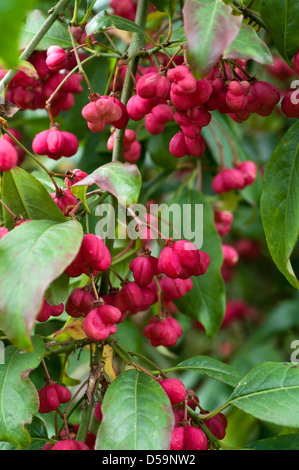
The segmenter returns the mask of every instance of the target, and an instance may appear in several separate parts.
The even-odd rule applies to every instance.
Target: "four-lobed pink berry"
[[[187,426],[185,427],[181,426],[175,428],[172,434],[170,450],[175,450],[209,450],[209,443],[206,435],[202,429],[191,426]]]
[[[64,156],[65,157],[70,157],[76,154],[78,150],[79,146],[79,142],[76,136],[70,133],[65,131],[60,131],[55,125],[50,129],[42,132],[36,135],[33,141],[32,146],[34,152],[38,155],[46,155],[52,159],[57,160]]]
[[[68,67],[68,57],[65,51],[61,47],[55,46],[51,46],[47,51],[47,56],[46,63],[48,67],[51,71],[57,72]]]
[[[102,238],[93,234],[86,234],[83,239],[80,249],[75,259],[69,266],[65,271],[68,276],[73,277],[77,277],[84,273],[89,276],[91,272],[97,273],[100,271],[106,271],[110,267],[111,263],[111,255]]]
[[[60,404],[64,404],[70,401],[71,397],[71,392],[65,387],[59,384],[53,383],[54,384],[49,384],[39,390],[38,395],[39,393],[39,413],[48,413],[58,409]]]
[[[158,265],[158,259],[152,256],[151,256],[150,252],[145,252],[141,251],[138,256],[138,257],[133,259],[128,267],[132,271],[135,282],[141,287],[145,287],[152,282],[154,276],[159,274]]]
[[[175,345],[178,339],[182,334],[182,328],[178,321],[171,317],[167,317],[162,320],[159,316],[155,316],[150,319],[150,324],[146,326],[143,330],[143,334],[146,338],[150,339],[151,345],[155,347],[162,346],[167,347],[171,347]]]
[[[88,290],[80,288],[75,288],[72,292],[68,298],[67,303],[66,301],[65,309],[68,314],[69,315],[74,318],[78,318],[82,316],[86,316],[93,308],[93,306],[95,299],[94,295]]]
[[[94,341],[103,341],[108,338],[109,334],[114,334],[117,330],[116,324],[120,319],[122,314],[120,310],[114,306],[108,305],[102,305],[88,313],[85,319],[83,324],[83,328],[88,338]]]

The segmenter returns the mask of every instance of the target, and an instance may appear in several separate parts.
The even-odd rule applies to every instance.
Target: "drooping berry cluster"
[[[199,405],[199,400],[193,390],[186,390],[184,384],[179,379],[167,379],[159,380],[160,384],[168,396],[173,409],[175,421],[175,426],[173,430],[171,439],[170,450],[208,450],[210,446],[208,438],[204,431],[199,427],[196,426],[192,419],[186,411],[189,408],[179,406],[184,403],[194,411]],[[204,424],[217,439],[222,440],[226,436],[227,419],[224,414],[219,413],[215,416],[204,420]],[[202,415],[209,413],[201,408],[200,408]]]
[[[237,164],[235,168],[225,169],[219,172],[214,178],[212,182],[212,188],[215,193],[219,194],[234,190],[241,190],[250,185],[253,184],[256,179],[257,175],[257,168],[254,162],[250,161],[245,161]]]
[[[126,127],[129,119],[126,108],[118,98],[111,96],[102,96],[98,94],[90,95],[90,101],[82,110],[82,116],[87,122],[88,127],[92,132],[97,133],[103,131],[108,124],[118,129],[122,129]]]
[[[33,110],[45,108],[46,102],[51,96],[67,75],[69,70],[73,69],[76,65],[74,54],[68,54],[62,49],[55,46],[49,48],[48,52],[40,51],[35,52],[29,59],[37,72],[37,76],[29,76],[20,70],[9,83],[6,98],[17,106],[24,110],[29,109]],[[79,74],[73,74],[64,84],[51,103],[51,111],[53,116],[57,116],[60,112],[69,110],[74,106],[75,102],[74,95],[82,93],[83,89],[81,83],[83,77]],[[0,71],[0,78],[5,77],[6,71]]]

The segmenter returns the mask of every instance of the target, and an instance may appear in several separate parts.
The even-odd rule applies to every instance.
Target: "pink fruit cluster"
[[[102,96],[98,94],[90,95],[90,101],[82,110],[82,116],[87,122],[88,127],[92,132],[97,133],[103,131],[108,124],[118,129],[122,129],[126,127],[129,119],[126,108],[120,100],[112,96]]]
[[[212,182],[212,188],[215,193],[219,194],[234,190],[241,190],[250,185],[253,184],[256,179],[257,175],[257,168],[254,162],[250,161],[246,161],[241,163],[237,164],[235,168],[224,169],[219,172],[214,178]]]
[[[184,384],[178,379],[161,379],[158,381],[168,396],[173,409],[175,421],[175,426],[172,434],[170,450],[209,450],[209,441],[204,431],[200,428],[193,425],[192,420],[188,413],[186,417],[183,408],[178,406],[179,405],[186,401],[188,406],[194,411],[199,404],[199,400],[193,390],[186,390]],[[221,440],[226,436],[227,418],[221,413],[212,418],[204,420],[206,426],[216,438]],[[208,413],[204,410],[200,409],[203,414]]]
[[[211,85],[206,80],[196,81],[192,74],[186,66],[181,65],[167,71],[164,70],[147,73],[138,80],[136,91],[137,94],[130,99],[127,106],[128,113],[130,118],[136,121],[140,120],[145,116],[145,126],[148,131],[154,135],[162,133],[166,123],[174,120],[181,125],[181,132],[175,135],[170,143],[170,151],[175,157],[180,158],[186,155],[199,156],[204,153],[206,146],[204,141],[200,135],[201,128],[209,124],[211,118],[209,113],[201,106],[209,100],[212,89]]]
[[[33,110],[40,109],[44,109],[46,102],[60,84],[65,78],[70,70],[76,66],[76,61],[74,55],[67,56],[64,50],[58,57],[64,57],[65,61],[62,67],[67,70],[62,72],[60,68],[56,72],[47,65],[52,63],[49,59],[55,57],[58,67],[57,54],[51,54],[47,58],[47,52],[34,52],[29,60],[35,68],[37,73],[38,77],[26,75],[22,70],[18,72],[9,84],[6,99],[22,109],[29,109]],[[73,74],[62,87],[53,100],[51,104],[51,111],[53,116],[57,116],[60,112],[69,110],[74,106],[75,102],[74,95],[82,93],[83,89],[81,83],[83,77],[79,74]],[[0,71],[0,78],[5,77],[6,71]],[[52,51],[51,47],[48,52]]]
[[[211,71],[207,78],[211,82],[213,89],[212,95],[210,100],[206,107],[210,111],[217,109],[221,114],[228,114],[235,121],[241,123],[247,120],[253,112],[262,116],[267,116],[271,114],[278,103],[280,99],[280,92],[277,87],[266,81],[259,81],[254,78],[250,78],[246,71],[246,62],[237,60],[238,79],[233,76],[227,64],[221,68],[219,64]]]
[[[137,137],[135,131],[130,129],[126,129],[124,139],[124,160],[130,163],[134,163],[140,159],[141,153],[141,143],[137,141]],[[115,135],[114,131],[109,138],[107,144],[107,148],[111,151],[113,151],[114,145]]]

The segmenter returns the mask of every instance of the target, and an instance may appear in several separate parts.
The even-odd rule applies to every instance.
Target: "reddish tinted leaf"
[[[235,16],[231,15],[232,9],[229,5],[225,5],[221,0],[187,0],[183,10],[185,30],[188,43],[188,56],[191,69],[195,75],[199,78],[206,76],[215,65],[225,49],[229,47],[238,34],[242,23],[243,16]]]

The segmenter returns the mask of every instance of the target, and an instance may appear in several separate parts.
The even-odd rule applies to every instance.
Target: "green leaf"
[[[78,183],[72,186],[73,188],[81,186],[89,186],[95,184],[105,191],[107,191],[121,201],[119,202],[127,207],[138,202],[139,195],[141,187],[141,176],[137,166],[133,164],[117,162],[114,162],[103,165]]]
[[[186,0],[183,10],[184,24],[188,45],[188,60],[190,64],[192,72],[199,78],[205,77],[217,63],[224,50],[228,48],[237,36],[241,27],[243,16],[234,16],[231,14],[232,10],[231,6],[225,4],[220,0]]]
[[[46,50],[50,47],[54,45],[66,49],[72,47],[72,43],[68,34],[65,26],[57,20],[45,35],[36,48],[38,50]],[[32,10],[28,15],[26,21],[22,29],[20,43],[20,47],[23,49],[28,46],[28,45],[47,19],[48,15],[39,10]]]
[[[276,47],[279,52],[286,61],[290,64],[292,59],[298,51],[299,45],[299,31],[298,27],[299,19],[299,5],[297,0],[261,0],[260,9],[261,16],[271,34]]]
[[[72,186],[70,189],[73,195],[78,198],[82,201],[86,210],[89,215],[91,212],[87,203],[86,193],[88,188],[88,186],[80,186],[76,187]]]
[[[273,58],[271,53],[268,47],[264,41],[260,38],[256,32],[250,25],[242,24],[241,28],[237,37],[227,49],[225,49],[223,57],[225,59],[234,59],[253,60],[259,63],[273,65]]]
[[[69,285],[70,279],[64,272],[63,274],[53,281],[47,290],[45,294],[45,298],[47,302],[51,305],[56,306],[60,304],[66,300],[68,296],[69,292]]]
[[[178,198],[172,201],[172,204],[179,204],[182,215],[184,212],[184,204],[190,204],[191,210],[189,222],[182,220],[182,228],[181,233],[183,238],[187,226],[191,226],[191,221],[195,221],[199,210],[197,205],[203,205],[203,244],[200,249],[210,254],[211,262],[205,275],[192,278],[194,288],[181,299],[174,301],[181,312],[193,319],[202,323],[205,329],[207,336],[211,337],[217,332],[221,325],[225,310],[225,287],[223,279],[221,275],[221,268],[223,260],[221,240],[215,228],[214,219],[214,213],[210,205],[206,200],[202,193],[192,190],[185,190]]]
[[[299,289],[299,283],[291,264],[290,258],[298,238],[299,226],[299,121],[286,132],[278,146],[272,155],[266,167],[263,182],[263,192],[261,200],[261,215],[267,242],[270,253],[277,267],[288,280],[293,287]]]
[[[46,220],[27,222],[16,228],[0,240],[0,287],[1,291],[0,304],[0,328],[4,330],[11,342],[21,349],[31,350],[30,333],[42,304],[44,293],[51,283],[60,276],[73,260],[79,250],[83,236],[82,226],[78,222],[70,221],[60,224],[51,221]]]
[[[66,221],[65,217],[45,188],[34,176],[20,168],[16,168],[8,172],[5,172],[3,176],[1,196],[4,202],[16,216],[22,215],[24,219],[36,219],[40,220],[44,219],[60,222]],[[14,227],[13,217],[4,209],[4,222],[6,227],[10,229]]]
[[[135,33],[141,34],[147,38],[151,43],[153,42],[151,39],[142,28],[132,21],[122,17],[115,15],[109,15],[105,9],[93,17],[91,21],[87,24],[86,28],[86,32],[88,36],[92,34],[96,34],[97,33],[102,32],[107,28],[114,27],[118,29]]]
[[[37,0],[29,0],[25,2],[22,0],[13,0],[9,1],[0,1],[0,28],[1,32],[0,55],[0,60],[5,67],[12,68],[18,66],[19,62],[18,58],[20,54],[19,47],[20,32],[23,24],[26,18],[26,13],[36,4]]]
[[[253,442],[245,446],[244,449],[257,450],[285,450],[283,451],[292,450],[299,450],[299,435],[293,434],[283,435],[275,437],[263,439],[258,441]]]
[[[31,438],[31,444],[24,450],[42,450],[45,444],[49,442],[47,430],[45,423],[39,418],[35,416],[34,416],[31,424],[25,426],[30,434]]]
[[[156,9],[162,12],[166,12],[170,19],[172,19],[175,13],[176,9],[177,0],[154,0],[150,2],[156,7]]]
[[[191,370],[196,372],[199,374],[206,375],[218,381],[233,387],[237,387],[238,384],[242,377],[237,371],[230,366],[210,357],[198,355],[190,358],[180,363],[172,369],[177,371],[184,370]]]
[[[6,441],[13,445],[19,450],[30,445],[31,439],[29,434],[23,425],[26,423],[31,423],[32,416],[37,414],[39,406],[38,394],[35,388],[29,379],[29,374],[32,369],[36,369],[39,365],[44,355],[44,341],[37,336],[32,338],[33,348],[33,352],[29,353],[20,350],[13,346],[10,346],[5,349],[5,364],[0,365],[0,441]]]
[[[102,404],[103,418],[97,437],[96,446],[96,450],[169,450],[171,437],[174,425],[174,420],[172,408],[168,397],[160,385],[153,379],[147,375],[135,370],[131,370],[121,373],[111,384],[106,393]]]
[[[291,363],[281,363],[269,362],[260,364],[253,368],[242,378],[237,387],[229,398],[228,403],[254,416],[259,419],[283,426],[294,427],[299,428],[299,410],[298,406],[299,400],[299,366]]]
[[[275,307],[272,311],[268,313],[265,320],[251,337],[251,341],[262,344],[267,342],[271,337],[276,336],[282,333],[286,332],[299,325],[299,318],[298,299],[288,300],[282,302]]]

